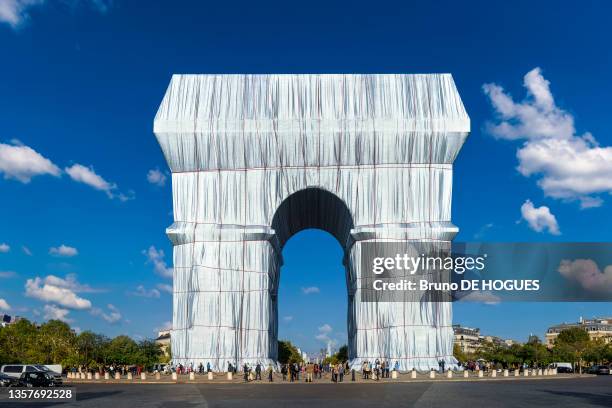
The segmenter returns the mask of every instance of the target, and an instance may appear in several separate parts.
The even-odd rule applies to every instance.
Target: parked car
[[[604,375],[610,375],[610,369],[608,366],[602,365],[594,365],[589,368],[588,372],[589,374]]]
[[[49,373],[54,377],[56,382],[58,381],[62,382],[62,377],[60,373],[51,370],[47,367],[43,365],[38,365],[32,364],[28,365],[18,364],[11,364],[7,365],[3,365],[0,369],[0,373],[7,375],[16,379],[20,378],[23,373],[30,372],[34,372]]]
[[[573,367],[571,363],[561,362],[556,362],[558,363],[554,363],[550,364],[548,368],[556,368],[558,373],[572,373],[574,372]]]
[[[16,385],[16,384],[18,380],[5,374],[0,373],[0,387],[8,387]]]
[[[54,376],[52,372],[40,372],[26,372],[22,374],[17,383],[17,386],[30,388],[35,387],[49,387],[62,386],[61,376],[58,381],[58,379]]]

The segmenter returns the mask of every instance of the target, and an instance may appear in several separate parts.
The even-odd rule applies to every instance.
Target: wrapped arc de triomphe
[[[348,296],[348,335],[350,364],[356,368],[362,361],[380,358],[399,363],[402,370],[437,368],[440,358],[449,366],[457,363],[453,356],[452,304],[447,302],[364,302],[359,295],[359,280],[362,273],[359,259],[362,246],[368,241],[417,241],[450,243],[459,230],[451,223],[452,164],[470,131],[470,121],[450,74],[402,75],[174,75],[155,118],[154,131],[172,173],[174,223],[166,231],[174,247],[172,358],[174,363],[211,365],[214,370],[225,370],[228,364],[276,364],[278,323],[277,294],[283,246],[292,235],[306,228],[320,228],[332,234],[343,246]]]

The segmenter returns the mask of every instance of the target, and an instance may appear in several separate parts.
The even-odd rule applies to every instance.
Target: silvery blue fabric
[[[470,122],[450,74],[404,75],[174,75],[155,118],[154,131],[172,172],[174,222],[166,231],[174,246],[174,274],[172,349],[174,363],[210,363],[215,370],[227,369],[227,364],[275,364],[277,355],[276,344],[278,328],[277,293],[282,259],[281,248],[291,235],[306,227],[324,228],[335,236],[344,248],[349,304],[348,323],[349,351],[352,367],[380,358],[399,362],[401,370],[437,368],[441,358],[450,366],[457,362],[453,357],[452,304],[431,302],[385,303],[362,302],[359,295],[361,245],[368,241],[417,241],[449,243],[459,230],[451,223],[452,163],[470,131]]]

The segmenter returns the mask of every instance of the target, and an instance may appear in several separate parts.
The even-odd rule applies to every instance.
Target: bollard
[[[87,372],[86,375],[86,379],[88,380],[92,380],[92,376],[91,372]]]
[[[464,370],[463,376],[465,377],[463,378],[469,378],[469,372],[468,370]]]
[[[413,367],[413,370],[411,372],[411,377],[412,379],[416,379],[417,378],[417,374],[415,369]]]
[[[484,376],[484,374],[482,370],[478,370],[478,378],[483,378]]]
[[[498,377],[497,376],[497,370],[495,369],[493,369],[491,373],[491,377],[494,378]]]
[[[86,374],[83,372],[81,372],[80,375],[80,379],[86,379]]]
[[[161,374],[158,372],[155,373],[155,378],[156,380],[160,380],[161,378]]]
[[[252,372],[253,371],[249,371],[248,375],[248,379],[249,381],[253,381],[254,380],[254,376]]]
[[[453,377],[453,373],[452,370],[448,370],[447,373],[447,378],[451,379]]]
[[[146,380],[146,374],[145,372],[141,372],[141,380]]]
[[[194,381],[195,379],[195,374],[193,371],[189,373],[189,379],[190,381]]]
[[[523,375],[526,377],[530,376],[529,375],[529,371],[528,369],[524,369]]]
[[[96,372],[94,376],[95,381],[96,380],[100,380],[100,373],[98,372]]]
[[[503,371],[503,375],[504,377],[508,377],[509,375],[509,371],[508,369],[504,369]]]
[[[552,372],[553,371],[552,375],[556,375],[558,374],[558,370],[557,368],[553,368]]]
[[[429,378],[432,379],[436,378],[435,377],[435,371],[431,370],[430,371]]]
[[[214,379],[213,372],[211,371],[209,371],[207,376],[208,378],[208,380],[212,380]]]
[[[109,380],[110,378],[110,374],[107,372],[104,373],[104,378],[105,380]]]
[[[127,379],[130,380],[134,379],[133,378],[132,372],[130,370],[127,375]]]
[[[67,378],[70,379],[72,378],[71,375],[73,373],[69,372],[67,374]]]
[[[391,374],[391,378],[394,379],[398,379],[398,372],[395,370],[393,370]]]
[[[178,376],[176,372],[172,372],[172,379],[173,381],[177,381],[178,380]]]
[[[548,376],[549,375],[549,371],[548,369],[544,369],[543,374],[544,376]]]
[[[227,380],[231,380],[229,381],[233,380],[233,372],[229,371],[227,373]]]
[[[121,376],[119,372],[116,372],[115,375],[115,380],[120,380],[121,378]]]
[[[542,369],[538,369],[537,374],[538,376],[542,376],[543,375],[543,371]]]
[[[516,369],[514,371],[514,376],[517,377],[520,375],[519,371],[520,370]]]

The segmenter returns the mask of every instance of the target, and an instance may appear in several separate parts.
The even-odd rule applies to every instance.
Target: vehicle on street
[[[47,373],[53,376],[56,382],[58,381],[62,381],[61,373],[50,370],[47,366],[43,365],[29,364],[8,364],[0,367],[0,373],[4,374],[15,379],[19,379],[23,373],[30,372],[36,372]]]
[[[556,368],[558,373],[572,373],[574,372],[573,367],[571,363],[563,362],[555,362],[557,363],[553,363],[548,366],[549,369],[554,368]]]
[[[5,374],[0,373],[0,387],[8,387],[13,386],[17,383],[17,379],[12,377]]]
[[[41,371],[37,372],[27,372],[23,373],[17,382],[17,387],[25,387],[29,388],[38,387],[49,387],[62,386],[61,376],[59,380],[54,376],[52,372],[44,372]]]
[[[589,368],[588,372],[589,374],[604,375],[610,375],[610,369],[608,366],[602,365],[594,365]]]

